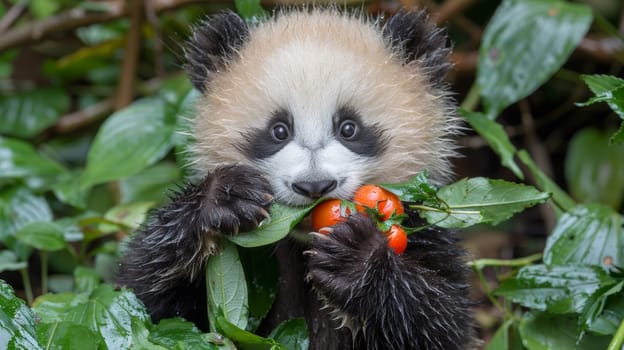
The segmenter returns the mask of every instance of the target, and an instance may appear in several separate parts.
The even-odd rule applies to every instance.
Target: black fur
[[[236,51],[240,49],[247,40],[249,36],[249,29],[247,25],[240,16],[230,10],[213,16],[202,22],[194,29],[192,37],[186,47],[185,54],[187,62],[185,67],[190,77],[191,81],[197,89],[203,92],[206,88],[206,84],[212,79],[213,74],[217,73],[225,67],[227,61],[232,58]]]
[[[380,155],[386,147],[386,142],[383,136],[384,133],[383,128],[378,125],[365,125],[362,121],[360,116],[353,108],[347,107],[343,107],[338,110],[334,117],[334,131],[336,138],[347,148],[353,152],[364,156],[373,157]],[[356,132],[351,138],[345,139],[340,136],[340,127],[344,121],[350,121],[355,123],[357,127]]]
[[[246,142],[238,148],[250,159],[261,159],[269,157],[283,148],[293,137],[293,132],[292,128],[293,122],[292,117],[288,111],[284,110],[276,111],[263,128],[250,130],[244,133]],[[276,123],[283,123],[288,129],[290,133],[290,137],[286,140],[277,140],[272,137],[272,129]]]
[[[387,245],[385,237],[368,217],[358,214],[350,217],[346,222],[334,226],[331,234],[327,236],[316,236],[311,250],[307,251],[309,276],[313,286],[320,296],[354,333],[354,349],[416,349],[443,350],[464,349],[470,345],[472,335],[463,250],[457,247],[455,240],[449,232],[431,228],[416,233],[410,236],[407,250],[401,255],[396,255]]]
[[[434,85],[441,84],[446,75],[452,66],[448,59],[451,52],[445,29],[439,28],[429,21],[428,15],[425,10],[419,11],[412,11],[402,10],[389,19],[383,29],[383,34],[386,38],[391,46],[397,49],[403,57],[406,64],[418,59],[418,64],[424,71]]]
[[[117,275],[117,282],[132,289],[147,307],[154,321],[167,317],[182,316],[201,325],[205,325],[206,309],[206,298],[203,268],[206,259],[218,246],[218,234],[234,234],[254,228],[267,216],[272,197],[272,190],[267,180],[252,168],[245,166],[225,166],[217,169],[198,184],[190,184],[174,195],[169,203],[151,214],[150,219],[142,229],[133,236],[120,263]]]

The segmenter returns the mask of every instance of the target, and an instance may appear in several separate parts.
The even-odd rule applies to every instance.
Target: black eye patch
[[[279,110],[270,118],[265,127],[250,130],[242,134],[246,142],[238,148],[246,154],[249,159],[263,159],[271,156],[279,151],[292,140],[294,133],[292,116],[286,110]]]
[[[376,124],[371,125],[367,125],[362,122],[362,117],[353,109],[349,107],[342,107],[336,113],[333,118],[334,132],[335,138],[348,149],[355,153],[369,157],[374,157],[380,154],[386,148],[386,143],[383,137],[383,129]]]

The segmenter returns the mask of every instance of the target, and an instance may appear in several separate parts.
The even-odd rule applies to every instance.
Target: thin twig
[[[119,2],[101,2],[101,6],[108,9],[104,11],[95,12],[80,8],[76,8],[51,17],[26,23],[3,33],[0,37],[0,51],[26,45],[49,37],[61,32],[70,31],[83,26],[110,21],[122,18],[128,15],[128,10],[126,6],[119,6]],[[152,2],[154,10],[157,13],[193,4],[205,3],[205,0],[148,0]]]
[[[523,99],[518,102],[522,121],[522,124],[525,136],[525,140],[527,147],[535,162],[546,175],[552,178],[553,174],[553,170],[551,162],[543,144],[539,139],[535,130],[535,122],[527,99]],[[544,220],[545,226],[548,232],[551,232],[555,226],[557,221],[556,214],[551,206],[538,206]]]
[[[120,75],[120,79],[117,88],[115,103],[115,110],[120,109],[130,104],[134,98],[135,92],[135,81],[141,42],[141,29],[143,21],[144,0],[132,0],[127,2],[130,13],[130,27],[127,35],[126,42]]]
[[[20,1],[12,6],[5,14],[0,20],[0,33],[2,33],[8,29],[21,15],[27,6],[28,1]]]

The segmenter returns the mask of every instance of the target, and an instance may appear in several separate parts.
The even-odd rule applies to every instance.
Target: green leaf
[[[287,320],[279,324],[271,333],[269,337],[281,344],[285,349],[292,350],[307,350],[309,345],[308,327],[304,318],[295,318],[293,319]]]
[[[76,294],[72,293],[52,294],[45,295],[37,299],[33,308],[44,323],[49,323],[66,321],[84,326],[97,334],[99,341],[106,345],[107,349],[124,349],[133,348],[134,337],[132,325],[134,318],[143,322],[148,322],[149,316],[142,303],[128,290],[114,291],[111,285],[102,284],[90,294],[84,293]]]
[[[54,251],[62,249],[66,247],[66,242],[65,242],[63,229],[59,226],[50,222],[37,221],[39,222],[32,222],[25,225],[18,230],[15,235],[16,239],[27,245],[40,250],[47,251]]]
[[[162,346],[169,349],[217,350],[217,346],[208,342],[204,334],[192,323],[179,318],[161,320],[158,324],[152,327],[149,339],[152,343]]]
[[[498,329],[484,350],[522,350],[524,349],[522,345],[521,340],[518,333],[518,327],[514,319],[509,319],[502,324]]]
[[[59,88],[40,88],[32,90],[20,92],[15,95],[10,95],[0,96],[0,129],[0,133],[24,138],[28,138],[36,135],[48,127],[54,124],[66,110],[68,110],[70,101],[66,90]]]
[[[246,21],[251,22],[257,21],[267,16],[267,12],[262,7],[260,0],[235,0],[235,5],[238,12]]]
[[[624,299],[620,293],[624,286],[624,281],[621,281],[614,285],[607,285],[602,287],[588,299],[588,301],[579,316],[579,323],[581,331],[592,330],[599,329],[601,334],[613,334],[611,333],[605,333],[604,330],[599,327],[594,327],[600,317],[601,317],[609,297],[614,294],[621,299]],[[615,328],[611,330],[615,333]]]
[[[436,195],[449,207],[438,210],[422,210],[421,215],[431,224],[448,228],[459,228],[468,227],[480,223],[497,224],[507,219],[516,213],[542,202],[546,201],[550,196],[546,193],[541,192],[530,186],[499,180],[495,180],[483,178],[468,178],[441,188]],[[417,209],[419,206],[411,206]]]
[[[138,229],[145,220],[148,211],[154,206],[154,202],[133,202],[113,207],[107,211],[104,217],[111,222],[124,227],[128,227],[134,230]]]
[[[239,248],[238,251],[247,278],[249,306],[249,321],[246,329],[254,331],[270,310],[276,297],[278,284],[279,272],[279,268],[277,260],[273,253],[274,249],[274,244],[255,248]]]
[[[532,265],[521,268],[515,277],[502,282],[495,294],[526,307],[542,311],[547,311],[553,313],[580,313],[592,295],[603,287],[615,284],[615,280],[607,275],[601,268],[576,265],[550,266],[545,265]]]
[[[0,191],[0,241],[10,245],[10,241],[18,230],[27,224],[32,222],[43,221],[52,221],[52,212],[44,198],[35,195],[27,189],[19,187]]]
[[[579,333],[576,328],[577,322],[576,316],[568,315],[557,315],[544,312],[527,312],[521,320],[519,329],[524,346],[529,350],[561,350],[565,349],[586,350],[606,349],[610,339],[609,337],[602,337],[590,335],[585,336],[579,341]]]
[[[622,226],[622,217],[611,208],[596,204],[589,204],[585,206],[579,206],[561,216],[551,235],[548,237],[544,251],[544,263],[553,265],[573,264],[602,265],[608,267],[612,265],[623,266],[624,262],[624,234]]]
[[[0,185],[9,180],[23,180],[29,187],[37,189],[42,188],[53,183],[58,176],[67,172],[60,164],[41,155],[28,143],[18,140],[0,136]]]
[[[571,192],[580,202],[599,202],[618,209],[624,198],[624,145],[608,145],[608,135],[592,128],[586,128],[577,133],[569,143],[565,163],[565,176]]]
[[[592,98],[584,103],[578,104],[581,106],[586,106],[598,102],[606,102],[613,111],[623,120],[618,131],[610,138],[610,143],[615,144],[620,144],[624,142],[624,80],[616,77],[604,75],[582,75],[581,77],[587,84],[590,89],[596,96]]]
[[[601,313],[589,327],[588,330],[597,334],[610,335],[615,333],[624,318],[624,299],[620,292],[612,297],[608,297],[605,305]]]
[[[96,333],[89,329],[81,325],[69,322],[61,321],[62,322],[48,323],[42,323],[37,329],[37,335],[41,344],[46,344],[46,349],[59,349],[57,350],[74,349],[88,350],[91,349],[96,350],[100,348],[100,340]]]
[[[391,184],[381,184],[380,186],[390,191],[400,197],[401,201],[412,202],[438,202],[437,193],[437,188],[433,185],[429,183],[427,171],[422,171],[411,178],[408,182]]]
[[[7,271],[15,271],[26,268],[28,265],[28,261],[18,261],[18,257],[13,251],[9,250],[0,250],[0,272]]]
[[[227,239],[238,245],[245,247],[256,247],[273,243],[285,237],[312,209],[319,201],[314,202],[314,203],[304,207],[292,207],[276,203],[271,206],[270,213],[270,219],[262,222],[258,228],[252,231],[233,236],[227,236]]]
[[[215,321],[216,327],[218,331],[230,339],[234,341],[244,350],[260,350],[264,349],[271,350],[286,350],[282,347],[274,340],[269,338],[265,338],[246,331],[238,327],[234,324],[228,321],[222,314],[217,314]]]
[[[50,0],[30,0],[29,5],[30,11],[36,18],[41,19],[48,17],[60,10],[62,4],[60,1]]]
[[[47,294],[38,297],[33,304],[33,310],[42,323],[55,323],[67,320],[66,316],[68,311],[69,311],[76,307],[86,304],[89,300],[89,294],[83,293],[78,294],[69,292],[63,292],[65,293]]]
[[[592,21],[592,12],[590,7],[584,5],[552,0],[506,0],[498,8],[485,30],[481,45],[477,75],[477,81],[486,107],[487,115],[493,120],[504,108],[529,95],[552,76],[563,64],[585,35]]]
[[[172,147],[172,139],[175,123],[175,118],[166,107],[162,99],[156,98],[144,98],[121,110],[109,117],[99,130],[88,155],[87,165],[81,180],[82,187],[87,187],[92,185],[133,175],[160,160]]]
[[[167,193],[174,188],[174,184],[181,179],[181,172],[179,167],[172,163],[168,162],[161,162],[149,168],[148,168],[133,176],[120,180],[119,187],[121,197],[120,201],[122,204],[140,201],[144,202],[146,201],[158,203],[164,202],[167,197]]]
[[[501,125],[494,121],[487,118],[484,114],[466,111],[467,110],[459,109],[460,113],[477,133],[486,140],[495,153],[500,156],[502,165],[511,170],[518,178],[523,179],[524,175],[514,160],[516,149],[512,143]]]
[[[244,271],[238,255],[237,247],[233,244],[227,241],[223,240],[222,251],[209,258],[206,267],[206,278],[208,305],[208,311],[211,328],[214,332],[215,325],[214,320],[218,313],[221,312],[225,318],[241,329],[245,329],[248,321],[248,303],[247,286]]]
[[[91,293],[99,286],[100,282],[100,277],[98,273],[92,268],[88,268],[83,266],[78,266],[74,271],[74,280],[75,290],[79,293]]]
[[[33,349],[42,349],[37,340],[36,332],[35,328],[36,324],[33,312],[26,306],[24,301],[16,297],[11,286],[2,280],[0,280],[0,348],[10,350]]]

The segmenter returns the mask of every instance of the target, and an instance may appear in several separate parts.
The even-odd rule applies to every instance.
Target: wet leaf
[[[208,311],[211,328],[214,332],[215,318],[219,312],[228,320],[239,328],[243,329],[247,326],[248,318],[248,302],[247,285],[242,265],[235,245],[223,239],[223,244],[220,252],[214,255],[209,258],[206,267],[206,279],[208,303]]]
[[[592,9],[585,5],[553,0],[505,0],[497,9],[485,30],[481,45],[477,75],[477,80],[486,108],[488,117],[493,120],[504,108],[529,95],[552,76],[563,64],[585,35],[592,21]]]
[[[612,208],[596,204],[589,204],[585,206],[579,206],[563,214],[559,219],[551,235],[548,237],[544,251],[544,263],[554,265],[575,264],[598,265],[609,267],[613,265],[624,266],[624,234],[622,224],[622,216],[615,212]]]

